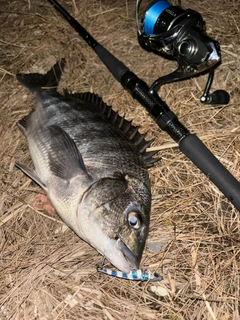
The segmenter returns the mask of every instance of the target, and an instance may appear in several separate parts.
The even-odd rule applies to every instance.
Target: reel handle
[[[204,91],[203,95],[201,96],[200,101],[204,104],[216,105],[223,104],[228,104],[230,100],[230,96],[228,92],[224,90],[218,90],[214,91],[211,95],[209,92],[213,81],[214,75],[214,70],[212,67],[209,71],[209,73],[206,85]]]

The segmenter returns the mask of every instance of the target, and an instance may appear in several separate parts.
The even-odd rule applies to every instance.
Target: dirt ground
[[[92,50],[54,10],[46,0],[0,1],[0,175],[0,320],[13,319],[102,319],[111,320],[115,319],[228,320],[240,319],[239,296],[240,278],[240,228],[239,213],[212,183],[183,155],[170,137],[159,128],[147,113],[111,75]],[[99,274],[95,268],[101,261],[101,256],[64,225],[57,215],[50,216],[33,208],[34,198],[42,190],[14,166],[15,162],[32,164],[25,138],[15,124],[34,107],[35,101],[33,96],[16,81],[15,74],[33,72],[45,73],[57,61],[66,58],[66,67],[60,87],[76,92],[92,91],[98,94],[116,110],[141,127],[141,132],[147,132],[147,138],[156,138],[152,146],[160,150],[161,160],[149,170],[152,186],[152,206],[150,232],[141,265],[163,275],[164,280],[156,283],[127,281]],[[220,42],[222,53],[222,63],[216,70],[212,90],[223,89],[229,92],[231,99],[228,105],[215,107],[201,104],[199,100],[207,79],[206,75],[163,86],[158,94],[178,116],[180,120],[192,133],[196,133],[236,178],[240,181],[240,104],[240,4],[238,0],[183,1],[181,6],[199,11],[206,22],[208,34]],[[135,19],[135,1],[85,0],[60,0],[62,4],[95,38],[149,85],[157,78],[174,70],[176,63],[143,50],[137,42]]]

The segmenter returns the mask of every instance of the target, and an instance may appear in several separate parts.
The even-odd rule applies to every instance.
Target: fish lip
[[[118,248],[122,253],[124,257],[127,261],[129,265],[133,269],[139,269],[139,267],[140,261],[139,256],[135,256],[132,252],[123,241],[119,238],[116,243]]]

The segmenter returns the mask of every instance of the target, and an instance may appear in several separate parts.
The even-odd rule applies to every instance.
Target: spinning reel
[[[150,90],[158,90],[164,84],[188,78],[205,72],[209,73],[208,79],[203,94],[200,99],[201,102],[207,104],[228,104],[230,98],[228,93],[223,90],[217,90],[211,94],[209,93],[214,75],[214,69],[220,64],[221,60],[220,46],[218,42],[208,36],[205,31],[205,23],[201,15],[197,12],[190,9],[184,10],[181,6],[181,1],[178,1],[179,6],[174,6],[165,0],[155,0],[151,2],[143,12],[143,17],[139,22],[139,13],[141,0],[137,0],[136,7],[136,17],[138,32],[138,40],[140,44],[144,49],[171,59],[177,60],[178,64],[178,68],[173,72],[159,78],[151,85]]]

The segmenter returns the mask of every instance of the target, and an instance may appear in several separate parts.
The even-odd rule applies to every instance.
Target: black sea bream
[[[36,96],[37,102],[35,110],[19,122],[18,126],[26,136],[34,166],[34,170],[18,163],[18,167],[45,190],[51,202],[61,218],[76,234],[91,245],[121,271],[128,273],[133,269],[138,269],[148,232],[151,201],[150,183],[147,169],[156,159],[152,158],[153,153],[147,153],[146,148],[150,145],[132,124],[120,116],[108,106],[96,95],[90,93],[78,94],[65,93],[61,96],[56,90],[64,65],[63,61],[58,63],[45,75],[36,74],[16,75],[19,82],[26,87]]]

